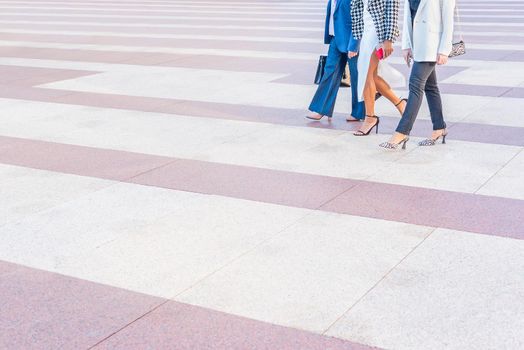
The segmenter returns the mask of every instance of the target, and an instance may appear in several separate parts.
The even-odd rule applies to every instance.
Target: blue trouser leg
[[[351,85],[351,101],[352,109],[351,114],[354,118],[361,119],[365,119],[365,105],[363,101],[358,102],[358,69],[357,71],[358,55],[348,60],[350,73]]]
[[[442,111],[442,105],[435,72],[436,62],[415,62],[412,69],[410,77],[408,102],[402,117],[397,127],[396,131],[405,135],[409,135],[411,131],[421,106],[424,92],[426,93],[431,114],[434,131],[445,128],[445,124]]]
[[[332,40],[329,49],[323,76],[310,105],[309,110],[326,116],[332,116],[340,84],[347,60],[347,53],[343,53],[338,50],[336,46],[335,40]]]
[[[432,72],[426,82],[425,89],[425,93],[429,108],[432,122],[433,126],[433,130],[440,130],[446,128],[446,124],[444,120],[442,104],[440,92],[438,86],[436,72],[434,68]]]

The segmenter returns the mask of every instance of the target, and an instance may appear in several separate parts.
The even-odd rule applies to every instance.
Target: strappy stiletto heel
[[[434,139],[429,138],[419,142],[418,145],[421,146],[435,146],[437,141],[442,137],[442,144],[446,144],[446,137],[448,133],[447,130],[444,130],[444,132],[436,138]]]
[[[374,115],[366,115],[366,117],[374,118],[376,119],[376,123],[366,132],[359,130],[352,135],[357,136],[366,136],[370,134],[374,127],[376,130],[377,135],[378,133],[378,128],[380,120],[380,119],[378,116]]]
[[[409,138],[407,135],[405,138],[398,143],[394,143],[386,142],[380,144],[379,147],[385,148],[386,149],[390,149],[394,150],[398,149],[399,146],[402,145],[402,149],[404,150],[406,149],[406,145],[409,140]]]

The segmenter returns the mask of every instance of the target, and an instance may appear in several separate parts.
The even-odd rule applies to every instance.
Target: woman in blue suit
[[[350,11],[350,6],[351,0],[328,0],[325,28],[325,34],[324,43],[330,45],[323,76],[309,108],[311,113],[307,116],[308,119],[319,120],[326,116],[331,119],[333,113],[336,99],[342,77],[347,63],[349,63],[351,81],[352,107],[351,116],[347,118],[347,121],[359,121],[365,118],[364,102],[358,102],[358,97],[357,88],[358,82],[357,61],[358,57],[348,58],[349,45],[352,34],[352,27]]]

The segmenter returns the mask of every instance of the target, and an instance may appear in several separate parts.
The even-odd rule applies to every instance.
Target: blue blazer
[[[338,0],[337,2],[335,11],[333,16],[335,33],[335,42],[337,47],[340,52],[346,52],[350,51],[350,40],[352,36],[351,8],[350,6],[351,0]],[[331,10],[331,0],[328,0],[327,12],[326,16],[324,42],[326,44],[330,44],[333,37],[329,35],[329,30]]]

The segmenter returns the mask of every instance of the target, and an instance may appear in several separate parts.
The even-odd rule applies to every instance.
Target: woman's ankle
[[[396,131],[391,137],[391,141],[394,143],[395,142],[399,142],[409,136],[406,134],[401,133]]]
[[[407,103],[405,99],[401,99],[396,106],[397,109],[400,114],[403,115],[404,112],[407,105]]]

